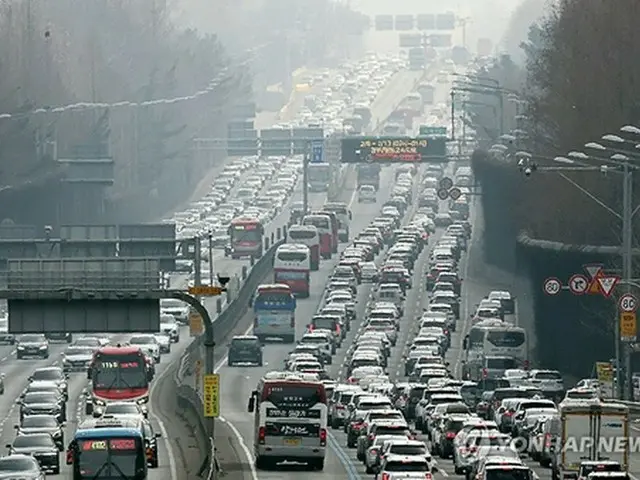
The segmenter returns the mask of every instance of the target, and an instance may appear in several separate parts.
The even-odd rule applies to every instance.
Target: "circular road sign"
[[[437,192],[437,196],[438,196],[440,200],[445,200],[447,199],[449,195],[449,191],[448,189],[440,188]]]
[[[562,284],[558,279],[554,277],[549,277],[544,281],[543,288],[546,294],[551,296],[556,295],[561,292]]]
[[[621,311],[626,312],[635,312],[637,308],[637,299],[634,295],[630,294],[625,294],[620,297],[618,304]]]
[[[456,187],[452,188],[451,188],[448,193],[450,198],[455,201],[459,199],[461,197],[462,193],[460,189]]]
[[[449,177],[443,177],[439,182],[439,187],[442,189],[450,190],[453,186],[453,180]]]
[[[584,294],[587,290],[590,283],[586,276],[580,274],[576,274],[571,276],[569,280],[569,290],[575,295],[580,295]]]

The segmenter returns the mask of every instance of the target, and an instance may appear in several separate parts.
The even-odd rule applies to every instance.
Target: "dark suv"
[[[262,346],[257,336],[247,335],[245,336],[237,336],[233,337],[229,345],[228,358],[228,365],[233,366],[237,363],[252,363],[262,367],[263,363]]]

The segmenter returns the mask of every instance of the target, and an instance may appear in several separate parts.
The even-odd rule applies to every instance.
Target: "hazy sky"
[[[467,47],[474,50],[478,38],[485,37],[491,38],[496,45],[501,41],[507,26],[510,16],[522,0],[351,0],[334,0],[349,4],[355,9],[372,16],[378,14],[408,14],[454,12],[462,19],[467,19],[466,26]],[[177,17],[184,24],[209,33],[215,33],[216,27],[221,22],[227,25],[233,22],[239,4],[243,5],[250,15],[253,8],[266,0],[174,0],[177,12]],[[397,48],[397,34],[374,32],[368,35],[368,48],[392,50]],[[454,42],[460,44],[462,40],[462,31],[460,27],[455,33]]]

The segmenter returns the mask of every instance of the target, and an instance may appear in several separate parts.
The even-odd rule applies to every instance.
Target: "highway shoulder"
[[[174,362],[164,375],[160,375],[154,388],[154,393],[151,398],[153,417],[161,420],[163,440],[160,444],[160,455],[166,458],[161,463],[175,462],[175,468],[177,476],[174,480],[190,480],[198,477],[198,473],[204,461],[207,457],[207,447],[203,445],[200,439],[205,437],[198,432],[198,421],[196,413],[179,406],[177,396],[175,395],[176,387],[174,379],[174,370],[178,367]],[[174,459],[168,458],[169,452],[173,452]],[[169,443],[171,448],[167,448]]]

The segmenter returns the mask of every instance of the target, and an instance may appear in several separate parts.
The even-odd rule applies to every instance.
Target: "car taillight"
[[[529,370],[530,365],[529,360],[525,360],[524,363],[524,370]]]
[[[447,432],[446,434],[446,438],[449,439],[454,439],[456,435],[456,433],[454,432]]]
[[[482,373],[484,379],[488,378],[488,370],[485,368],[483,368]]]
[[[308,329],[311,333],[314,329],[314,325],[312,324],[310,324],[308,328]],[[292,319],[292,326],[294,326],[294,319]]]
[[[320,430],[320,445],[322,446],[326,446],[327,438],[327,430],[323,428],[321,429]]]
[[[369,442],[373,442],[375,438],[376,437],[372,434],[371,433],[368,437]]]
[[[370,450],[373,455],[377,455],[378,453],[378,449],[374,449],[376,448]]]
[[[552,447],[551,446],[551,435],[549,434],[545,434],[545,446],[548,448]]]
[[[265,444],[266,436],[266,428],[264,427],[260,427],[259,430],[258,435],[258,439],[260,444]]]
[[[508,417],[514,416],[513,415],[514,412],[510,411],[506,411],[503,415],[507,416]]]
[[[73,453],[71,449],[68,449],[66,452],[66,463],[69,465],[73,463]]]
[[[345,408],[345,406],[341,404],[336,404],[335,407],[337,410],[344,410]]]
[[[475,453],[477,451],[477,447],[473,446],[468,449],[469,454],[470,453]]]
[[[425,472],[425,480],[432,480],[432,478],[433,478],[431,473],[427,472],[426,474]]]
[[[389,480],[391,479],[390,474],[385,472],[385,474],[384,472],[381,478],[381,480]]]

